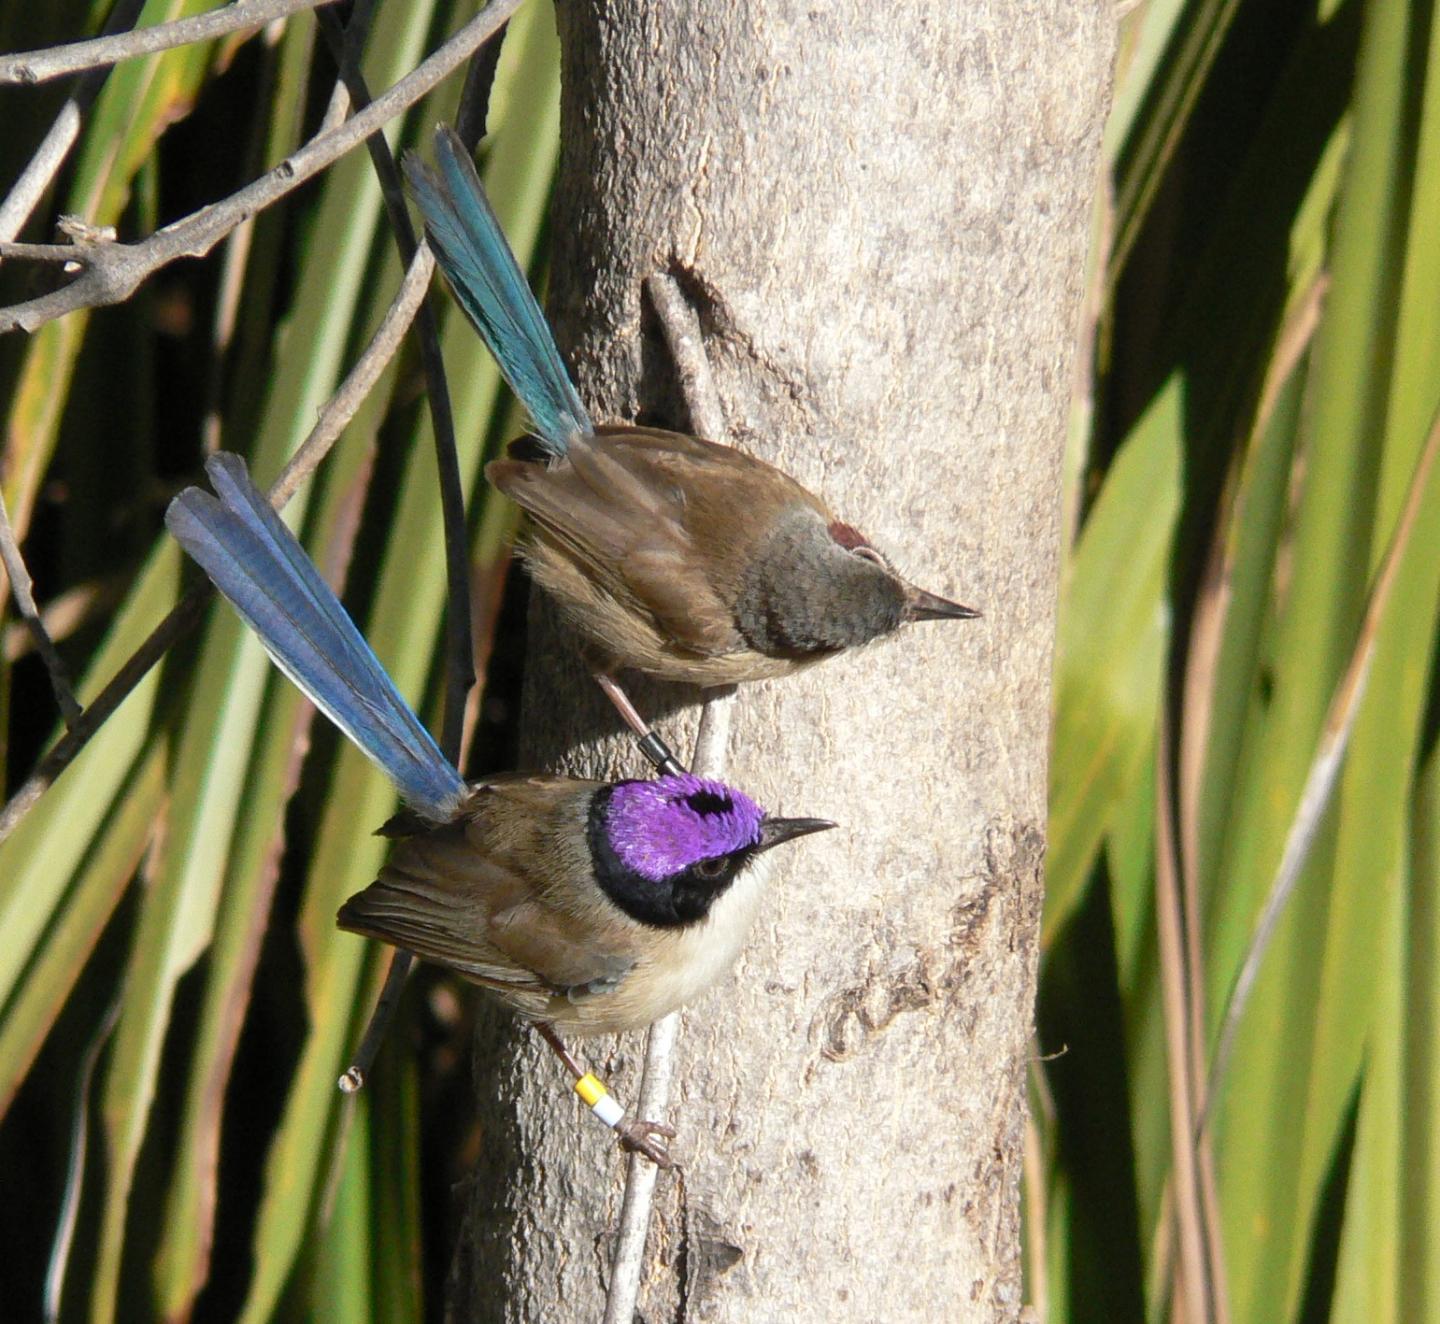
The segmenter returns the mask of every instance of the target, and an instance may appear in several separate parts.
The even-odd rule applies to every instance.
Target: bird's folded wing
[[[519,877],[494,860],[483,858],[467,847],[461,835],[442,832],[406,839],[374,883],[347,901],[337,914],[338,926],[411,951],[423,959],[449,967],[476,982],[497,987],[554,991],[615,979],[633,963],[627,954],[586,940],[575,919],[543,904]]]
[[[619,945],[608,945],[603,934],[582,932],[573,918],[545,906],[540,900],[531,898],[491,917],[487,939],[517,965],[532,971],[554,990],[571,990],[618,980],[634,965],[633,958],[619,950]]]
[[[729,652],[742,644],[727,597],[716,583],[707,558],[692,536],[690,506],[681,476],[668,471],[673,453],[655,447],[638,449],[585,438],[573,441],[566,460],[550,467],[508,460],[494,462],[486,469],[489,480],[513,499],[606,590],[651,617],[677,645],[702,656]]]

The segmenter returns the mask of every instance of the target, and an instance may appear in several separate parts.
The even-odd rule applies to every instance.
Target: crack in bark
[[[979,889],[962,899],[951,911],[949,928],[941,949],[923,948],[904,966],[880,972],[870,968],[860,980],[834,994],[817,1018],[822,1026],[820,1056],[833,1063],[852,1059],[870,1039],[887,1029],[902,1014],[925,1009],[936,1002],[969,1005],[961,992],[978,978],[983,968],[975,961],[992,946],[985,939],[993,922],[1004,922],[1008,934],[1004,949],[1012,954],[1018,952],[1017,936],[1031,932],[1040,901],[1044,835],[1032,824],[995,823],[987,830],[985,848],[986,872],[979,877]],[[880,950],[894,950],[898,944],[887,934],[875,943]]]

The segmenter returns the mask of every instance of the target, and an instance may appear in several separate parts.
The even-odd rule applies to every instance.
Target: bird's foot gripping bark
[[[675,1128],[662,1123],[626,1116],[614,1128],[621,1148],[627,1152],[639,1153],[650,1159],[658,1168],[669,1169],[675,1166],[664,1141],[676,1137]]]

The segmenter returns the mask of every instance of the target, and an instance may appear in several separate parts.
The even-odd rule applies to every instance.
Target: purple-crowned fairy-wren
[[[277,665],[393,782],[407,806],[380,830],[398,841],[376,881],[345,903],[338,916],[340,927],[388,942],[461,973],[538,1027],[588,1089],[581,1094],[629,1146],[665,1164],[664,1127],[626,1117],[593,1077],[581,1073],[556,1036],[559,1031],[587,1034],[640,1028],[701,994],[730,967],[751,925],[772,846],[835,825],[820,819],[771,817],[741,791],[687,774],[649,781],[595,782],[550,775],[510,774],[467,785],[410,709],[334,594],[235,456],[221,452],[206,463],[216,496],[191,487],[174,499],[165,518],[172,533],[252,628]]]

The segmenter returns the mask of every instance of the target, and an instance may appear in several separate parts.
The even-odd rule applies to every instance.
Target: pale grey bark
[[[595,416],[684,425],[671,370],[640,293],[647,274],[670,271],[697,302],[732,440],[786,468],[875,541],[918,584],[984,609],[984,621],[932,624],[786,680],[742,688],[734,706],[729,778],[779,812],[834,817],[844,829],[797,844],[779,863],[767,907],[735,976],[683,1016],[673,1100],[684,1178],[661,1174],[642,1318],[739,1321],[1014,1319],[1020,1312],[1018,1188],[1041,895],[1051,648],[1057,581],[1059,469],[1100,131],[1108,102],[1114,24],[1109,4],[1085,0],[807,0],[563,0],[564,122],[552,300],[561,337]],[[487,1140],[456,1265],[451,1311],[458,1320],[598,1319],[624,1168],[608,1136],[564,1096],[560,1071],[498,1024],[482,1040],[478,1078]],[[629,745],[542,609],[533,624],[529,738],[535,760],[591,774],[638,773]],[[682,751],[693,737],[693,695],[639,684],[630,691]],[[582,1044],[624,1100],[633,1098],[642,1042]]]

